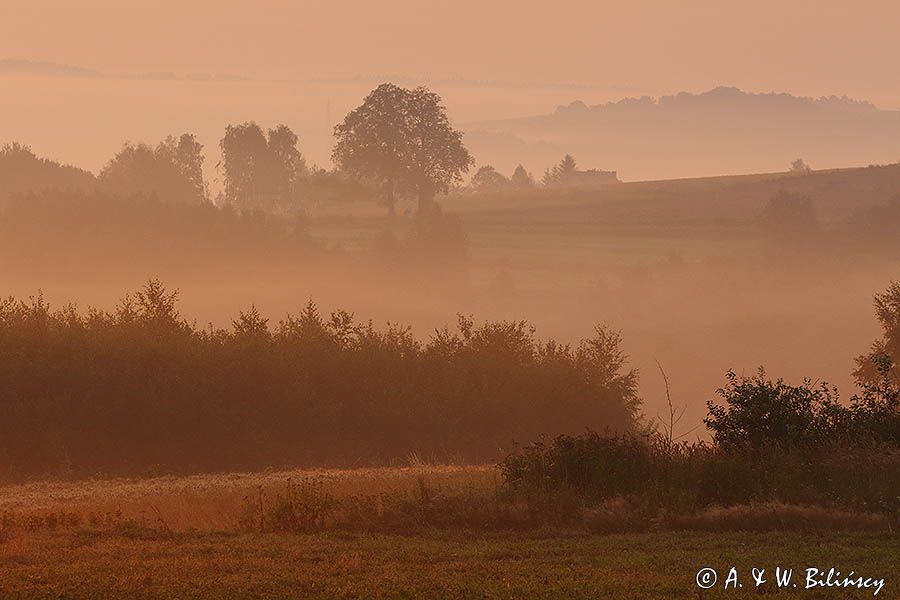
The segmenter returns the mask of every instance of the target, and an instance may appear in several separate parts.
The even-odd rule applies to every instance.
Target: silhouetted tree
[[[70,189],[88,189],[94,186],[95,178],[90,172],[36,156],[28,146],[14,142],[0,146],[0,206],[13,195],[30,192],[39,192],[49,188]]]
[[[385,82],[367,96],[362,105],[350,112],[341,123],[335,126],[334,131],[337,141],[332,154],[333,161],[343,170],[352,174],[375,179],[384,185],[384,204],[392,215],[395,210],[397,184],[403,176],[406,128],[404,106],[407,90]]]
[[[541,180],[541,184],[545,187],[549,187],[553,185],[556,181],[557,177],[557,168],[555,165],[554,167],[546,169],[543,175]]]
[[[510,180],[513,187],[520,189],[534,188],[535,184],[534,180],[530,173],[529,174],[520,163],[516,168]]]
[[[577,163],[572,155],[566,154],[560,162],[550,169],[547,169],[542,179],[542,184],[546,187],[558,185],[568,185],[572,180],[574,175],[577,171]]]
[[[199,146],[190,134],[185,134],[177,144],[173,138],[169,138],[155,149],[146,144],[137,144],[125,143],[122,148],[107,164],[101,172],[98,179],[105,189],[118,194],[130,194],[139,193],[156,196],[164,202],[187,203],[201,203],[206,200],[205,189],[202,178],[202,157]]]
[[[301,177],[305,175],[307,171],[305,161],[297,147],[298,137],[290,128],[283,124],[268,132],[268,151],[271,167],[271,184],[277,201],[284,203],[294,199],[296,186]]]
[[[409,160],[409,181],[416,190],[420,212],[428,206],[436,193],[446,192],[452,182],[462,181],[462,175],[474,164],[474,160],[462,143],[462,133],[451,126],[444,107],[439,96],[422,86],[410,91],[408,104],[410,127]]]
[[[379,180],[385,187],[384,201],[390,212],[394,212],[397,191],[409,191],[417,196],[420,211],[428,207],[436,193],[445,192],[453,182],[459,181],[474,161],[462,143],[462,134],[451,126],[439,96],[425,88],[405,89],[385,82],[368,95],[362,105],[350,112],[334,131],[337,141],[331,157],[341,169],[354,174]]]
[[[288,205],[295,200],[295,187],[299,179],[306,171],[305,162],[297,147],[298,138],[285,124],[265,133],[255,121],[238,125],[229,125],[220,144],[222,155],[220,166],[224,172],[226,201],[244,210],[269,209]]]
[[[557,176],[560,182],[565,183],[568,181],[577,170],[577,165],[573,156],[567,153],[559,163],[558,168]]]
[[[177,139],[173,136],[169,136],[157,147],[157,153],[167,154],[183,177],[188,181],[198,197],[207,197],[207,191],[203,176],[203,170],[204,157],[202,153],[203,145],[198,142],[193,134],[184,133]]]
[[[807,165],[803,159],[799,158],[793,161],[792,160],[790,171],[795,174],[800,175],[806,175],[811,172],[811,168]]]
[[[880,366],[887,363],[887,372],[892,379],[894,385],[900,386],[900,282],[891,282],[886,290],[875,295],[874,300],[875,314],[883,330],[882,338],[877,340],[873,343],[869,353],[856,359],[857,368],[854,372],[854,376],[861,385],[871,385],[878,384],[882,378]]]
[[[241,208],[251,208],[261,206],[265,193],[264,176],[267,159],[267,140],[261,128],[254,121],[238,125],[228,125],[220,145],[223,160],[219,163],[224,173],[225,201]]]
[[[497,191],[509,185],[509,181],[505,176],[498,172],[493,166],[485,165],[478,169],[472,180],[472,187],[475,191],[482,192]]]

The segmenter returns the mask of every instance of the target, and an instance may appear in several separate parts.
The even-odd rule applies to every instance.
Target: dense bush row
[[[813,505],[884,514],[900,520],[900,449],[897,445],[875,444],[804,446],[769,444],[751,451],[700,443],[669,446],[654,440],[629,437],[610,437],[589,433],[578,436],[560,436],[549,442],[534,443],[508,455],[501,464],[504,476],[514,493],[534,504],[558,505],[564,502],[595,506],[620,497],[647,514],[692,514],[707,508],[775,502],[798,505]]]
[[[140,474],[159,468],[172,471],[246,469],[291,465],[378,463],[407,458],[411,454],[448,460],[491,460],[515,440],[530,440],[543,433],[573,433],[588,428],[633,431],[637,421],[636,372],[626,370],[617,335],[602,328],[576,348],[537,340],[526,322],[475,323],[461,316],[457,331],[439,330],[425,344],[416,340],[408,328],[355,323],[351,315],[340,311],[324,318],[313,305],[271,327],[255,308],[240,314],[230,329],[197,329],[178,314],[175,295],[154,281],[109,313],[93,310],[84,313],[70,307],[52,311],[40,296],[27,302],[10,299],[0,303],[0,466],[6,479],[49,474]]]
[[[509,454],[501,464],[506,481],[515,492],[537,501],[556,503],[568,495],[590,506],[623,496],[652,514],[666,513],[685,514],[710,507],[772,502],[821,505],[900,517],[900,392],[891,380],[891,360],[882,356],[878,367],[883,376],[879,385],[865,385],[863,393],[846,406],[838,402],[834,390],[825,385],[817,387],[807,381],[799,386],[768,380],[762,370],[756,377],[739,377],[729,371],[727,386],[718,391],[725,404],[710,403],[706,423],[713,436],[712,443],[674,443],[670,435],[603,436],[590,432],[575,437],[562,434],[551,441],[538,441]]]

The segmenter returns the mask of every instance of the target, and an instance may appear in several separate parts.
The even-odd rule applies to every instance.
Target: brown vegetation
[[[152,280],[145,288],[124,299],[112,313],[93,309],[81,313],[72,306],[53,311],[40,295],[25,303],[11,298],[0,303],[0,384],[5,400],[0,406],[0,454],[6,480],[38,475],[140,474],[155,469],[178,471],[230,470],[300,465],[389,463],[413,454],[465,461],[494,459],[515,440],[529,440],[542,433],[580,432],[585,426],[626,432],[637,428],[636,372],[627,370],[618,335],[602,327],[577,347],[536,340],[533,329],[524,321],[477,324],[461,315],[457,330],[439,329],[423,344],[405,326],[391,325],[379,330],[341,310],[324,317],[313,304],[271,326],[254,306],[238,315],[230,329],[199,328],[183,319],[176,308],[177,295]]]

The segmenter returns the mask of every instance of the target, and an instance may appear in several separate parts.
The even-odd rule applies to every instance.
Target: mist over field
[[[900,54],[897,2],[688,2],[304,2],[261,0],[255,3],[8,0],[0,4],[0,597],[626,598],[757,597],[748,575],[769,564],[816,569],[819,598],[847,587],[894,598],[900,510],[900,89],[887,58]],[[741,573],[744,590],[728,589],[725,563]]]
[[[380,326],[390,322],[412,326],[415,337],[426,340],[435,329],[455,325],[459,313],[481,321],[526,319],[540,338],[575,344],[601,323],[622,332],[630,364],[640,369],[640,394],[650,417],[665,409],[666,397],[656,361],[667,371],[676,401],[687,406],[686,429],[696,429],[726,370],[751,373],[763,365],[774,375],[798,382],[807,377],[836,384],[846,398],[857,390],[851,375],[857,356],[866,352],[880,330],[872,311],[872,296],[897,274],[895,226],[900,167],[893,165],[852,170],[647,183],[618,183],[597,188],[475,192],[460,190],[438,200],[454,231],[446,243],[421,232],[407,200],[398,205],[406,216],[388,217],[377,199],[341,199],[340,191],[308,189],[313,198],[284,214],[245,224],[233,221],[231,235],[215,214],[150,205],[138,210],[114,209],[116,198],[82,204],[90,198],[49,191],[46,203],[27,199],[12,203],[3,215],[3,290],[21,299],[40,292],[57,309],[70,302],[112,310],[123,296],[155,277],[179,293],[178,309],[191,323],[224,327],[253,305],[274,324],[313,300],[326,312],[341,308]],[[766,204],[783,192],[811,199],[815,221],[767,233],[764,218]]]
[[[817,168],[837,168],[889,163],[898,160],[894,141],[900,131],[900,105],[875,106],[864,98],[795,96],[776,90],[742,90],[730,87],[701,88],[692,94],[680,88],[647,96],[645,89],[606,87],[601,83],[584,85],[369,75],[342,79],[281,78],[217,73],[161,72],[116,74],[49,62],[0,59],[0,77],[6,91],[0,101],[0,113],[23,115],[5,123],[6,139],[27,143],[64,162],[98,172],[124,139],[134,142],[162,139],[173,130],[191,130],[207,148],[214,148],[226,124],[251,120],[289,124],[301,137],[304,154],[311,164],[329,168],[333,125],[377,84],[389,79],[405,85],[425,84],[440,90],[452,119],[463,131],[480,164],[490,164],[510,175],[518,164],[539,175],[566,153],[573,153],[585,167],[616,171],[622,181],[633,181],[778,171],[800,155]],[[205,165],[205,175],[215,191],[222,185],[213,156]]]

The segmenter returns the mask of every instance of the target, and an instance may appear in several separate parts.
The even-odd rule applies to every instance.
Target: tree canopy
[[[440,97],[426,88],[404,89],[389,82],[379,86],[367,96],[362,105],[350,112],[334,131],[337,140],[332,156],[336,165],[343,170],[364,177],[375,179],[384,186],[384,201],[390,212],[394,211],[398,193],[410,193],[417,197],[420,211],[428,206],[436,193],[446,192],[451,184],[460,180],[475,162],[462,142],[462,133],[452,127]]]
[[[870,385],[879,383],[885,374],[880,371],[885,371],[893,385],[900,387],[900,282],[893,281],[884,292],[877,293],[874,297],[874,305],[876,317],[883,330],[883,336],[872,344],[870,352],[856,358],[857,368],[853,374],[861,385]],[[888,368],[882,368],[886,363]]]
[[[491,165],[484,165],[477,171],[472,180],[472,187],[475,191],[482,192],[498,191],[506,187],[510,182],[504,175],[500,173]]]
[[[305,162],[297,146],[299,137],[287,126],[282,124],[265,132],[255,121],[236,125],[229,125],[221,142],[222,160],[219,166],[224,173],[225,201],[243,210],[271,209],[288,205],[296,200],[296,185],[307,170]]]
[[[535,182],[531,174],[527,172],[523,166],[519,164],[514,171],[510,181],[513,187],[520,189],[526,189],[535,187]]]
[[[54,161],[37,157],[29,146],[13,142],[0,146],[0,207],[14,194],[38,191],[49,188],[91,188],[94,184],[94,177],[90,172]]]
[[[543,185],[548,187],[556,185],[566,185],[570,184],[573,177],[577,170],[577,163],[572,155],[566,154],[560,162],[551,169],[547,169],[542,179]]]
[[[142,193],[157,196],[161,201],[193,204],[206,202],[207,198],[202,173],[202,147],[191,134],[184,134],[177,140],[171,136],[155,148],[143,143],[137,144],[125,143],[121,149],[107,164],[101,172],[98,179],[105,189],[118,194]]]

